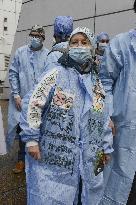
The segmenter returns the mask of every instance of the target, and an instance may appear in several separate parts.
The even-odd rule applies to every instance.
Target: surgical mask
[[[90,48],[82,47],[72,47],[70,48],[69,49],[69,56],[78,63],[81,64],[83,64],[87,62],[92,59],[92,52]]]
[[[108,44],[106,43],[99,43],[99,47],[100,49],[105,50],[105,48],[106,48]]]
[[[29,43],[30,47],[35,48],[35,49],[41,47],[43,42],[41,38],[31,37],[30,38]]]

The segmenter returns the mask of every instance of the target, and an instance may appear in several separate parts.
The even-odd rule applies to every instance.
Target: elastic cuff
[[[104,150],[104,154],[111,154],[114,150],[115,149],[112,148]]]
[[[34,141],[30,141],[26,143],[26,147],[34,146],[38,145],[38,142],[33,140]]]
[[[14,94],[14,96],[13,94],[15,100],[17,98],[21,96],[18,94]]]

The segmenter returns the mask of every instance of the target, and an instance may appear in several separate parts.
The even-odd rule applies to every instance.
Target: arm
[[[58,63],[58,59],[61,57],[62,53],[58,51],[54,51],[50,53],[49,54],[47,57],[45,67],[45,71],[49,71],[51,69],[55,67],[55,65],[59,64]]]
[[[97,153],[96,151],[96,157],[94,165],[94,173],[96,177],[100,172],[102,172],[104,168],[104,165],[108,163],[109,162],[111,158],[110,154],[114,151],[112,147],[113,141],[112,131],[110,127],[109,126],[110,118],[107,118],[105,124],[104,121],[105,117],[103,116],[104,117],[103,120],[104,120],[102,124],[103,129],[102,134],[102,138],[101,149],[98,149]]]
[[[45,105],[49,96],[49,95],[52,91],[55,85],[57,77],[58,71],[55,69],[54,69],[50,72],[46,73],[46,74],[41,80],[36,87],[34,91],[27,94],[23,100],[22,113],[21,111],[20,122],[20,126],[22,130],[21,135],[23,141],[26,142],[26,146],[29,147],[33,148],[38,145],[40,135],[40,131],[41,119],[43,108]]]
[[[17,50],[14,57],[12,62],[10,66],[9,73],[9,81],[11,89],[11,92],[14,98],[15,103],[18,110],[20,111],[21,109],[21,103],[20,90],[20,86],[19,71],[20,62],[19,61],[19,55],[18,50]]]
[[[108,117],[104,125],[103,136],[103,149],[105,154],[109,154],[113,152],[114,151],[112,147],[113,143],[113,137],[112,130],[110,126],[110,117]]]
[[[110,118],[108,118],[106,122],[107,123],[104,123],[103,131],[102,135],[103,139],[102,144],[102,151],[97,152],[96,159],[95,170],[96,174],[100,167],[101,172],[103,170],[104,166],[104,164],[106,164],[110,161],[111,157],[111,155],[110,155],[114,150],[112,146],[113,144],[113,140],[112,129],[110,127]]]
[[[19,75],[19,68],[20,64],[19,59],[19,54],[18,50],[17,50],[13,59],[10,66],[9,71],[9,81],[11,88],[11,92],[12,94],[15,98],[19,96],[20,94],[20,90]]]
[[[113,111],[113,92],[114,86],[120,74],[121,70],[123,66],[122,59],[121,49],[118,37],[115,37],[110,43],[109,47],[105,50],[104,56],[101,63],[100,68],[100,78],[105,90],[106,94],[105,104],[105,108],[106,112],[110,114],[110,116],[112,115]]]

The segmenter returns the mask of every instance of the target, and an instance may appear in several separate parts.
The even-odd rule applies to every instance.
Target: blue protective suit
[[[34,140],[39,143],[42,159],[39,161],[34,160],[31,156],[27,155],[26,160],[26,168],[28,205],[71,205],[76,204],[79,185],[79,178],[82,177],[82,205],[97,205],[101,198],[103,190],[103,174],[102,172],[96,176],[94,174],[94,166],[97,152],[104,149],[105,153],[110,153],[113,151],[112,146],[112,135],[111,130],[108,126],[109,122],[109,118],[105,120],[105,116],[103,112],[103,99],[101,95],[99,95],[102,90],[100,82],[97,81],[95,75],[90,73],[81,75],[74,67],[64,67],[60,65],[49,71],[41,80],[36,87],[34,91],[29,93],[23,100],[23,107],[20,121],[20,125],[22,129],[22,140],[26,142]]]
[[[113,161],[113,165],[111,165],[110,173],[109,177],[105,191],[105,194],[100,204],[103,205],[126,205],[128,197],[130,192],[136,169],[136,108],[135,104],[136,100],[136,30],[132,30],[129,32],[117,35],[110,43],[109,47],[105,51],[105,55],[103,61],[101,65],[100,74],[101,80],[103,84],[107,94],[106,101],[107,110],[111,114],[116,127],[116,135],[114,138],[114,146]],[[110,99],[112,103],[108,103]]]
[[[18,94],[22,99],[32,88],[33,90],[34,86],[38,81],[38,79],[45,69],[45,65],[48,52],[48,49],[44,48],[38,51],[32,51],[27,44],[24,46],[17,49],[9,70],[9,81],[11,88],[11,93],[9,102],[8,119],[8,130],[7,143],[9,147],[12,145],[16,134],[16,127],[19,121],[20,112],[17,110],[15,105],[14,98]]]
[[[68,46],[68,41],[64,42],[58,43],[53,46],[52,47],[52,48],[48,55],[45,68],[46,71],[51,69],[52,68],[57,64],[58,64],[58,60],[63,54],[63,52],[65,52]]]
[[[98,55],[96,57],[100,64],[99,65],[99,67],[101,67],[101,63],[103,59],[103,56],[102,55]],[[99,69],[100,69],[100,68]]]

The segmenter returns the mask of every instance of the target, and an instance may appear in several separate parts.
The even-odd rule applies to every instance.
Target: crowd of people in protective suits
[[[44,47],[44,42],[46,38],[44,27],[38,25],[34,25],[29,34],[29,39],[27,44],[17,49],[11,63],[9,70],[9,80],[11,91],[9,100],[8,121],[8,132],[6,138],[6,145],[9,152],[13,147],[15,138],[19,140],[18,160],[13,171],[16,175],[25,170],[27,187],[27,205],[126,205],[131,190],[136,168],[136,109],[135,105],[136,99],[136,30],[133,29],[125,33],[119,34],[111,39],[106,32],[102,32],[95,36],[88,28],[81,26],[73,30],[73,18],[70,16],[59,16],[55,18],[54,27],[53,45],[50,51]],[[0,146],[0,154],[6,154],[4,141],[4,137],[1,137],[3,146]],[[134,3],[134,10],[136,13],[136,0]],[[0,123],[2,126],[2,117]]]

